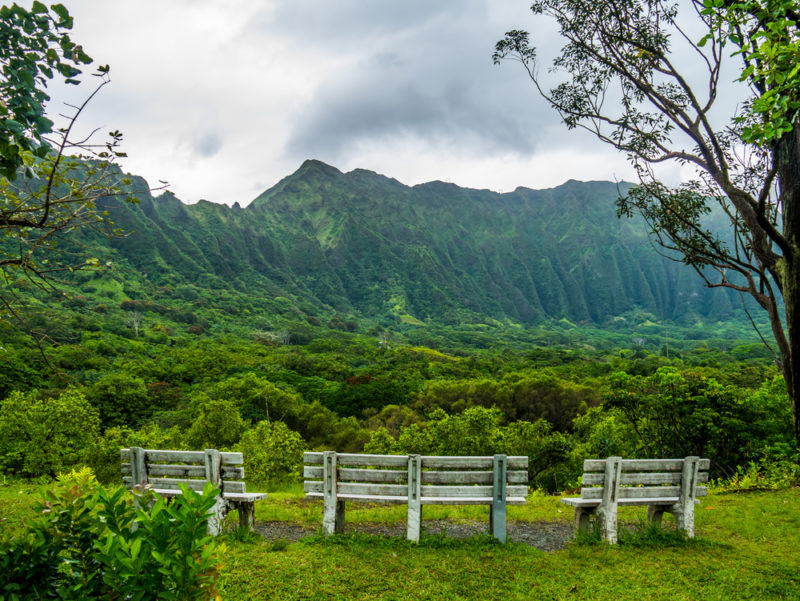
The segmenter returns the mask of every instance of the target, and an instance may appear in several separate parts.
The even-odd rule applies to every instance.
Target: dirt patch
[[[527,544],[543,551],[555,551],[563,549],[573,538],[571,525],[555,522],[536,522],[508,521],[507,526],[508,539],[515,542]],[[436,535],[444,533],[447,537],[462,539],[489,532],[488,522],[472,521],[426,520],[422,523],[424,531],[428,534]],[[256,523],[255,530],[267,539],[295,541],[305,537],[315,535],[320,527],[296,524],[290,522],[272,521]],[[360,523],[346,525],[346,532],[357,532],[390,537],[406,537],[406,524],[402,523],[388,525],[376,523]]]

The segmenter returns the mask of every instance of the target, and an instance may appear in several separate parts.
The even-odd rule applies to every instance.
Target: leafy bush
[[[79,464],[81,451],[96,438],[100,426],[97,412],[77,389],[69,388],[57,397],[40,398],[36,390],[30,393],[13,392],[7,399],[0,402],[0,471],[7,471],[19,475],[36,477],[44,475],[50,476]]]
[[[108,484],[120,483],[120,449],[132,446],[139,446],[144,448],[167,449],[183,449],[187,447],[183,436],[178,427],[163,429],[156,424],[151,423],[136,431],[126,427],[113,427],[106,430],[103,436],[96,438],[86,447],[82,456],[84,461],[94,472],[101,483]]]
[[[196,404],[197,416],[194,420],[186,435],[186,440],[189,446],[197,449],[210,448],[228,448],[237,442],[247,427],[247,423],[242,418],[234,402],[226,399],[211,399],[201,392],[191,398]]]
[[[214,504],[218,491],[209,484],[201,495],[185,488],[182,495],[170,504],[147,493],[140,498],[137,509],[131,502],[125,489],[95,489],[85,483],[66,488],[59,487],[44,492],[44,500],[35,507],[40,516],[33,521],[26,536],[0,544],[0,588],[9,601],[36,599],[147,599],[177,601],[207,600],[215,596],[217,550],[213,539],[206,534],[208,511]]]
[[[273,422],[261,421],[253,429],[246,431],[239,444],[239,449],[244,453],[244,460],[245,472],[249,481],[265,485],[273,481],[300,480],[303,462],[302,457],[306,444],[299,434],[291,430],[282,422]]]
[[[151,415],[155,408],[150,401],[147,388],[143,379],[123,373],[112,373],[104,376],[89,388],[87,395],[94,406],[98,408],[104,428],[115,426],[139,426]]]
[[[751,462],[746,465],[738,466],[733,474],[727,478],[717,480],[712,485],[713,490],[722,491],[767,490],[774,490],[792,487],[800,484],[800,465],[796,459],[794,461],[786,459],[778,460],[771,460],[767,458],[756,462]]]

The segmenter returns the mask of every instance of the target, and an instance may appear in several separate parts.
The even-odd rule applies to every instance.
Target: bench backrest
[[[308,496],[325,497],[325,491],[335,487],[337,498],[356,500],[367,497],[369,501],[407,502],[410,488],[426,502],[449,499],[489,503],[499,494],[524,502],[527,495],[528,456],[492,456],[456,457],[409,455],[379,455],[326,452],[305,452],[304,457],[304,489]]]
[[[617,483],[616,499],[654,499],[679,497],[683,494],[688,494],[691,498],[707,495],[707,487],[699,484],[708,482],[709,459],[701,459],[697,457],[688,457],[684,459],[622,459],[618,457],[611,457],[607,459],[588,459],[584,461],[581,499],[603,499],[608,493],[604,484],[610,479]]]
[[[130,488],[137,485],[148,484],[153,488],[160,490],[178,490],[180,484],[186,484],[190,489],[201,491],[207,482],[211,482],[227,493],[245,493],[243,455],[239,452],[221,452],[215,449],[207,449],[203,451],[186,451],[145,449],[138,447],[121,450],[123,482],[126,487]]]

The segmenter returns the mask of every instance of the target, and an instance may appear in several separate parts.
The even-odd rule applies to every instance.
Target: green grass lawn
[[[416,546],[402,539],[349,534],[328,539],[313,537],[285,545],[259,539],[247,543],[226,536],[220,582],[222,600],[277,599],[419,600],[423,599],[538,600],[681,600],[800,599],[800,488],[775,492],[717,493],[705,498],[695,512],[698,538],[687,543],[663,543],[639,535],[614,548],[604,544],[571,544],[562,551],[545,553],[523,544],[494,545],[483,539],[455,540],[427,536]],[[276,492],[257,506],[257,520],[288,520],[314,526],[321,525],[321,503],[302,503],[300,491]],[[23,527],[37,487],[12,482],[0,486],[0,531],[6,535]],[[532,495],[527,506],[509,508],[510,520],[571,522],[571,509],[560,504],[557,497]],[[381,506],[347,511],[348,523],[369,522],[392,523],[405,521],[405,506]],[[425,507],[424,519],[486,519],[486,507]],[[634,524],[644,520],[644,508],[623,508],[619,521]]]

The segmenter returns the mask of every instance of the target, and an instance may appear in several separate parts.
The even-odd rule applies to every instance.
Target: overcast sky
[[[531,30],[537,46],[555,51],[560,43],[553,29],[531,15],[526,0],[62,0],[75,18],[73,37],[98,64],[110,64],[112,81],[90,107],[81,124],[119,130],[125,134],[123,168],[155,183],[164,179],[181,200],[245,204],[298,168],[307,157],[322,160],[344,171],[365,167],[411,185],[435,179],[467,187],[509,191],[519,186],[546,189],[570,179],[633,179],[624,157],[583,134],[567,130],[534,90],[522,69],[513,62],[493,66],[491,56],[496,41],[510,28]],[[74,102],[87,94],[93,78],[87,76],[78,88],[52,87],[51,113],[66,100]]]

